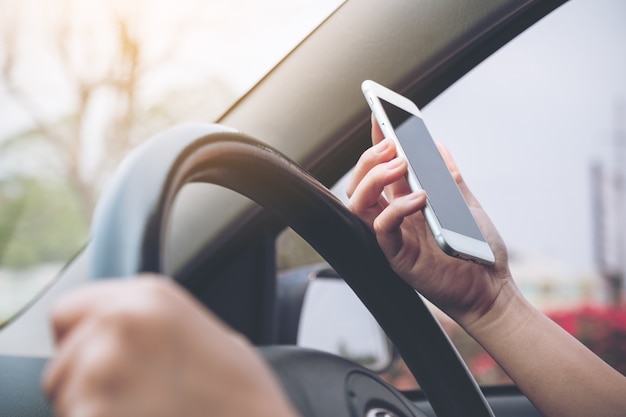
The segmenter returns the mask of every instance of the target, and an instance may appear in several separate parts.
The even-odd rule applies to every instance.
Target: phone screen
[[[485,240],[468,207],[460,191],[448,169],[422,119],[380,98],[381,103],[418,181],[427,194],[430,204],[442,228],[483,241]]]

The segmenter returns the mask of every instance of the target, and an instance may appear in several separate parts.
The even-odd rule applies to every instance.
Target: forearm
[[[614,416],[623,415],[626,410],[626,378],[609,366],[583,345],[527,302],[512,282],[503,288],[501,296],[491,310],[483,317],[470,323],[461,321],[461,325],[486,349],[518,386],[546,417],[559,416]]]

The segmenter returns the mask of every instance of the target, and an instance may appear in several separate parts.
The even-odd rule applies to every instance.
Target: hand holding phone
[[[420,111],[412,101],[370,80],[363,82],[362,89],[368,103],[385,137],[390,138],[395,142],[398,155],[407,160],[409,165],[407,179],[412,191],[425,190],[428,197],[423,213],[427,223],[436,241],[442,250],[449,255],[469,261],[490,265],[495,262],[495,258],[458,187],[439,152],[424,122]]]

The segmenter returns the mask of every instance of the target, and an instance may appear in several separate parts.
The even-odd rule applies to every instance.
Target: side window
[[[623,76],[626,72],[626,35],[621,17],[626,16],[626,4],[616,1],[572,0],[522,34],[472,71],[423,109],[425,120],[434,136],[445,143],[453,154],[466,180],[493,220],[508,246],[512,273],[523,294],[537,307],[621,372],[626,374],[626,309],[624,305],[624,287],[626,244],[626,86]],[[485,385],[509,383],[509,379],[480,347],[450,319],[436,312],[479,383]],[[388,369],[390,380],[405,389],[416,387],[400,361]],[[344,194],[341,181],[336,187],[339,198]]]

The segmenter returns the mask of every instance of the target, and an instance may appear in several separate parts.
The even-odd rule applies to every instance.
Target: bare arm
[[[545,416],[622,416],[626,411],[626,378],[608,365],[568,333],[528,303],[516,288],[507,286],[501,293],[492,309],[478,320],[465,324],[461,318],[460,323],[494,358],[527,396]]]

